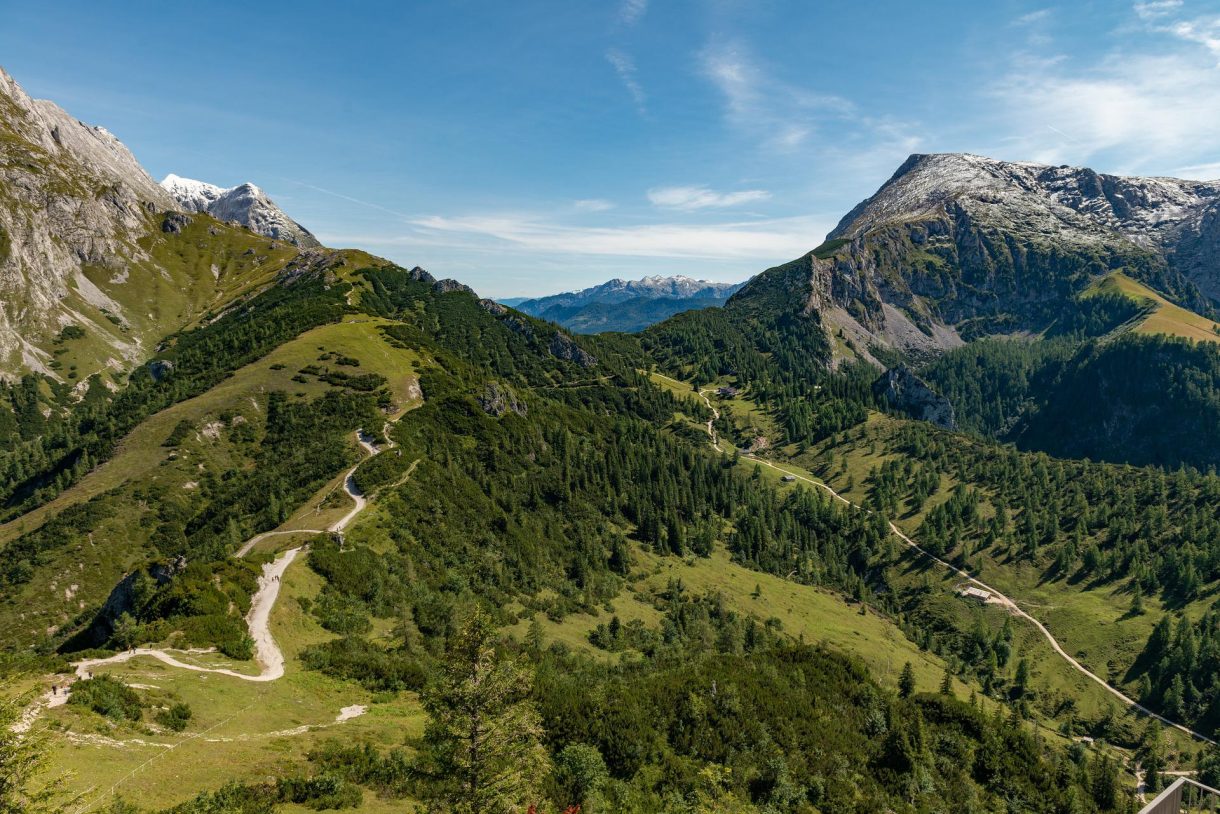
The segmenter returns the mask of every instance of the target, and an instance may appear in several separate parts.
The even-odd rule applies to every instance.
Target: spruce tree
[[[898,684],[900,697],[904,698],[908,698],[915,692],[915,678],[913,668],[910,662],[906,662],[901,673]]]
[[[424,778],[423,793],[431,811],[458,814],[507,814],[519,812],[541,800],[540,783],[549,772],[549,760],[541,741],[544,734],[538,713],[528,698],[533,674],[510,660],[499,658],[494,645],[494,627],[484,612],[476,611],[450,641],[438,677],[420,697],[428,716],[417,766]]]

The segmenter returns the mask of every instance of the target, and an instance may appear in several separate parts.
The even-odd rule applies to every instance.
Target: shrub
[[[180,732],[186,729],[188,723],[192,716],[192,709],[186,703],[177,703],[166,709],[159,710],[155,717],[157,723],[175,732]]]
[[[306,667],[337,677],[356,680],[368,690],[419,690],[426,682],[425,669],[416,659],[405,653],[386,650],[358,636],[351,636],[309,647],[300,656]]]
[[[315,810],[350,808],[358,807],[363,801],[363,792],[358,786],[336,777],[325,775],[311,778],[282,778],[277,781],[277,791],[280,801],[302,805]]]
[[[142,707],[140,699],[136,692],[121,682],[107,675],[100,675],[94,678],[80,681],[73,685],[68,703],[85,707],[110,719],[138,721],[141,717]]]

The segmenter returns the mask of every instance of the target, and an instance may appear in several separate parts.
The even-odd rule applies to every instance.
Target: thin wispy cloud
[[[622,22],[628,25],[634,24],[642,18],[646,12],[648,7],[648,0],[623,0],[619,10],[619,17]]]
[[[1044,8],[1021,15],[1014,20],[1013,24],[1017,26],[1028,26],[1046,21],[1051,15],[1051,9]]]
[[[700,70],[719,92],[724,100],[726,121],[735,129],[757,139],[763,147],[778,153],[793,152],[808,145],[820,128],[830,124],[843,125],[863,131],[873,131],[893,124],[864,115],[853,102],[839,95],[821,92],[780,80],[764,69],[741,42],[709,44],[699,55]]]
[[[1133,8],[1137,15],[1143,20],[1153,20],[1161,18],[1178,11],[1183,5],[1183,0],[1151,0],[1147,2],[1136,2]]]
[[[786,259],[803,253],[819,243],[834,222],[829,219],[802,217],[690,225],[666,223],[611,227],[580,227],[562,224],[548,218],[526,214],[451,216],[434,215],[411,220],[411,232],[390,236],[373,237],[371,241],[380,245],[457,246],[467,250],[514,251],[542,254],[702,259],[717,260],[731,259],[758,262],[769,259]],[[348,241],[370,237],[348,235]]]
[[[1088,163],[1102,156],[1111,170],[1133,173],[1208,166],[1216,157],[1214,134],[1220,126],[1220,70],[1215,62],[1220,55],[1220,22],[1210,18],[1180,18],[1185,5],[1174,0],[1133,5],[1134,17],[1146,27],[1138,49],[1124,43],[1087,64],[1055,54],[1018,54],[1007,72],[988,91],[1001,105],[1000,131],[1010,133],[1004,152],[1050,163]],[[1192,43],[1193,47],[1157,48],[1156,34]]]
[[[604,199],[582,199],[574,202],[573,206],[577,211],[586,212],[600,212],[607,211],[615,207],[614,203]]]
[[[767,190],[755,189],[724,193],[715,191],[705,186],[670,186],[650,189],[647,193],[647,198],[654,206],[684,210],[694,210],[708,208],[724,208],[764,200],[771,196]]]
[[[606,59],[613,67],[622,83],[632,98],[638,111],[642,114],[646,112],[647,97],[637,78],[637,71],[634,61],[631,56],[614,47],[606,51]]]

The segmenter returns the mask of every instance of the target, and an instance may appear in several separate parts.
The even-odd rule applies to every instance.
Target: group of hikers
[[[52,696],[59,696],[60,686],[58,685],[52,685]],[[62,689],[65,695],[69,693],[71,684],[65,684]],[[89,670],[86,674],[88,679],[93,679],[93,673]]]

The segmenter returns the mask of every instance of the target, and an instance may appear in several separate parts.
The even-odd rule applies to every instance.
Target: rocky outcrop
[[[432,287],[434,292],[440,294],[459,292],[475,295],[474,290],[468,286],[456,280],[450,279],[443,279],[435,282]]]
[[[171,375],[174,369],[174,364],[171,360],[157,359],[148,363],[149,372],[155,381],[159,381]]]
[[[247,183],[226,189],[207,183],[170,174],[159,185],[173,197],[178,208],[193,213],[205,212],[222,221],[236,223],[256,233],[292,244],[300,248],[316,248],[321,244],[307,229],[289,217],[257,186]]]
[[[499,418],[510,412],[524,417],[527,413],[527,408],[524,402],[520,400],[513,389],[499,382],[492,381],[487,383],[483,393],[478,400],[484,412],[494,417]]]
[[[167,213],[161,224],[161,231],[165,233],[174,234],[179,234],[187,226],[192,222],[190,217],[184,214],[177,212]]]
[[[557,358],[577,364],[588,369],[597,365],[597,359],[578,345],[571,337],[562,332],[556,332],[548,345],[548,351]]]
[[[898,366],[889,370],[874,382],[873,389],[875,395],[893,408],[920,420],[926,421],[944,429],[952,430],[956,427],[953,405],[948,399],[932,390],[928,384],[904,366]]]
[[[410,279],[417,282],[430,283],[436,282],[435,277],[421,267],[417,266],[408,271],[408,275]]]
[[[134,610],[137,582],[143,581],[154,586],[161,586],[170,582],[187,568],[187,560],[180,556],[166,562],[152,562],[146,570],[136,571],[128,574],[114,587],[101,607],[87,626],[69,639],[58,649],[60,653],[70,653],[103,645],[113,634],[114,624],[122,614]]]
[[[509,311],[507,307],[491,299],[484,298],[479,301],[480,306],[489,313],[498,317],[507,315]]]

